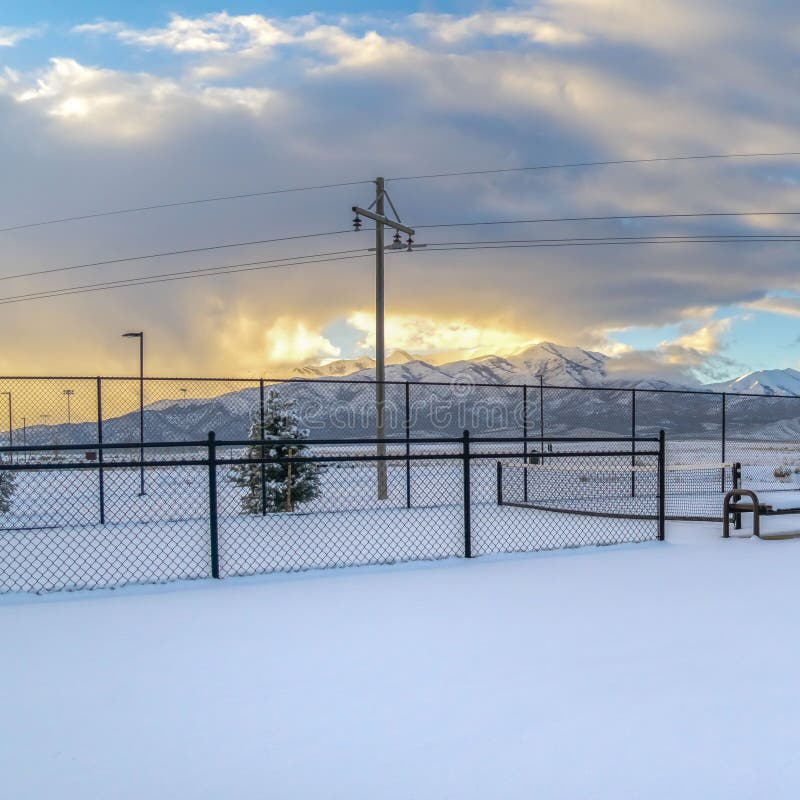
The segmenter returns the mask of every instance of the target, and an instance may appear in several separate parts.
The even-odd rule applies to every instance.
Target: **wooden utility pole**
[[[384,459],[386,455],[386,446],[383,441],[386,437],[385,414],[385,284],[384,280],[385,268],[385,226],[406,234],[409,238],[407,246],[400,244],[398,240],[388,249],[411,249],[415,230],[402,224],[395,208],[385,189],[385,179],[379,176],[376,180],[376,198],[368,210],[354,205],[352,209],[355,214],[354,225],[356,230],[360,229],[362,216],[372,220],[376,223],[375,251],[376,255],[376,381],[375,385],[376,405],[376,418],[378,499],[382,500],[388,497],[387,465]],[[389,203],[398,220],[390,219],[385,214],[385,200]],[[370,211],[373,206],[376,212]]]

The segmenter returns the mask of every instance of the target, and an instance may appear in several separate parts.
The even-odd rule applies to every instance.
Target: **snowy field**
[[[4,797],[137,800],[145,798],[319,798],[348,800],[454,798],[796,798],[800,790],[797,606],[800,602],[800,541],[721,540],[717,524],[672,524],[663,543],[307,573],[52,595],[0,597],[4,652],[0,668],[3,717],[0,757]]]

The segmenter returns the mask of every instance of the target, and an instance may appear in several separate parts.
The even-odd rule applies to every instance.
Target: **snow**
[[[774,510],[779,510],[800,509],[800,492],[794,491],[773,491],[771,492],[757,492],[759,504],[769,506]],[[750,498],[742,497],[742,503],[748,503]],[[798,525],[800,525],[800,520],[798,520]]]
[[[0,597],[4,650],[0,688],[4,732],[0,742],[3,795],[10,798],[221,798],[431,799],[540,798],[795,798],[800,790],[798,662],[800,651],[796,628],[800,542],[723,541],[718,525],[671,525],[666,543],[227,580],[203,581],[104,592]]]
[[[66,522],[61,508],[20,516],[2,515],[0,523],[17,527],[0,528],[0,593],[26,591],[46,592],[207,577],[210,573],[210,535],[203,484],[192,467],[195,479],[170,494],[168,471],[149,471],[147,497],[132,497],[136,474],[110,473],[125,480],[107,494],[107,524]],[[239,513],[241,489],[220,483],[219,548],[222,577],[264,573],[448,558],[464,554],[463,502],[456,497],[454,478],[461,475],[448,467],[422,467],[414,480],[418,505],[410,509],[396,507],[402,476],[390,469],[391,496],[384,507],[374,501],[374,468],[348,469],[349,487],[337,497],[337,510],[325,510],[324,497],[303,505],[306,511],[260,515]],[[537,550],[651,540],[657,537],[657,521],[595,518],[497,505],[496,500],[471,503],[472,549],[475,554]],[[72,485],[72,504],[80,513],[92,509],[93,486]],[[641,513],[654,512],[656,499],[652,496],[640,498]],[[449,489],[450,497],[431,502],[436,479],[440,489]],[[496,493],[494,484],[476,485],[476,495]],[[373,507],[363,507],[365,487]],[[44,485],[37,484],[40,497]]]
[[[736,392],[774,396],[800,396],[800,371],[790,368],[784,369],[771,369],[752,372],[729,381],[707,385],[707,389],[719,391]]]

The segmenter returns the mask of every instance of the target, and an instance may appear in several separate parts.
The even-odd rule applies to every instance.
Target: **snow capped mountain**
[[[357,359],[346,359],[336,360],[323,365],[298,367],[292,370],[292,377],[299,378],[309,378],[340,377],[352,375],[353,373],[374,368],[375,362],[373,358],[369,356],[363,356]]]
[[[607,377],[604,366],[609,356],[575,347],[564,347],[548,342],[544,342],[505,357],[493,355],[472,359],[455,361],[435,366],[421,359],[417,359],[403,351],[397,351],[387,358],[386,378],[391,381],[483,383],[499,385],[511,384],[538,383],[541,375],[545,383],[563,386],[579,386],[602,385]],[[374,380],[374,359],[365,357],[357,360],[339,361],[320,367],[307,367],[293,371],[293,377],[346,377],[353,380]]]
[[[544,378],[545,383],[570,386],[575,385],[597,385],[605,381],[606,377],[605,365],[609,357],[603,354],[576,347],[566,347],[547,342],[543,342],[523,350],[507,359],[523,382],[536,382],[541,374]]]
[[[723,392],[734,392],[775,396],[795,396],[800,395],[800,371],[791,368],[781,369],[765,370],[753,372],[730,381],[706,385],[706,389]]]
[[[575,386],[633,388],[660,390],[677,389],[692,391],[734,392],[775,396],[800,396],[800,371],[790,368],[757,371],[729,381],[703,385],[671,382],[654,376],[621,379],[609,368],[612,357],[593,351],[543,342],[506,356],[493,355],[433,365],[404,351],[396,351],[387,358],[386,376],[388,381],[438,383],[451,382],[500,385],[537,385],[541,377],[546,385],[569,387]],[[358,359],[334,361],[324,366],[300,368],[294,371],[293,377],[326,378],[346,378],[350,380],[375,380],[374,358],[363,357]]]
[[[366,370],[375,370],[375,360],[370,356],[363,356],[356,359],[342,359],[329,362],[323,365],[314,365],[296,368],[292,372],[292,378],[314,378],[351,376],[355,373]],[[386,365],[401,365],[414,360],[413,356],[402,350],[396,350],[386,358]]]

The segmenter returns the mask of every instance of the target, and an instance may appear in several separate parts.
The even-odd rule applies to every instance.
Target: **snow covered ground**
[[[0,598],[3,656],[0,662],[0,761],[4,798],[148,798],[342,798],[416,798],[796,798],[800,790],[800,718],[798,608],[800,600],[800,541],[721,540],[717,524],[672,524],[665,543],[269,576],[45,596],[9,595]]]

